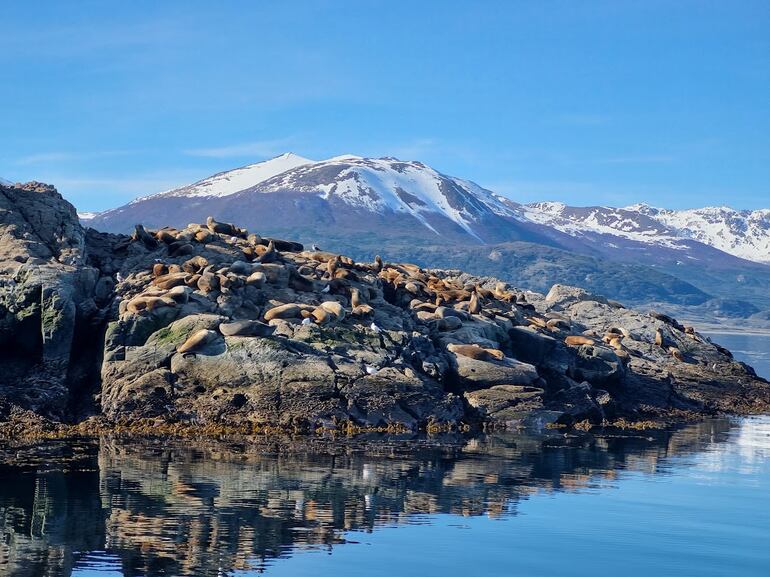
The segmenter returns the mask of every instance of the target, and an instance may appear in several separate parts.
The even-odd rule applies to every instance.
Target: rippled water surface
[[[669,431],[655,431],[621,436],[496,434],[473,438],[451,437],[416,440],[371,440],[353,445],[317,440],[228,444],[202,441],[128,441],[112,438],[0,447],[0,576],[272,575],[277,576],[599,576],[770,576],[770,416],[736,420],[714,420]]]

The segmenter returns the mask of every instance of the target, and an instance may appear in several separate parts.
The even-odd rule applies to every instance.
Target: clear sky
[[[770,207],[770,4],[767,0],[683,1],[398,1],[141,1],[45,2],[0,2],[0,178],[51,182],[81,210],[97,210],[288,151],[316,159],[347,153],[421,160],[446,173],[470,179],[520,201],[558,200],[577,205],[647,203],[673,208],[726,204],[739,208]]]

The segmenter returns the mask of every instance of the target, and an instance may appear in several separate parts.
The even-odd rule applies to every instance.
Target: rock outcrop
[[[499,421],[511,424],[572,424],[585,420],[596,423],[620,417],[641,419],[684,411],[703,413],[764,411],[770,406],[770,385],[720,347],[663,314],[643,314],[575,288],[556,286],[546,296],[518,290],[491,278],[480,278],[456,271],[424,269],[405,263],[357,262],[342,255],[307,250],[296,242],[267,238],[213,219],[181,229],[146,230],[139,224],[131,237],[82,230],[73,208],[49,186],[32,184],[0,191],[0,403],[74,421],[94,412],[115,423],[150,417],[193,424],[278,425],[304,430],[348,424],[412,429],[441,423]]]

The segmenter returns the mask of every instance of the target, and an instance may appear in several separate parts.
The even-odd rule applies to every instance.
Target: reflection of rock
[[[448,445],[421,446],[416,452],[414,442],[371,442],[360,446],[309,440],[284,447],[264,441],[233,447],[216,443],[153,442],[133,443],[105,438],[98,443],[73,446],[58,442],[25,449],[0,450],[0,520],[0,574],[12,576],[68,575],[84,553],[106,549],[106,555],[118,559],[126,576],[215,574],[262,564],[292,548],[343,543],[342,530],[369,530],[406,521],[414,514],[498,515],[515,514],[517,501],[538,491],[576,491],[595,483],[597,477],[613,478],[617,469],[636,469],[654,472],[662,458],[703,449],[723,437],[730,423],[719,421],[692,426],[674,433],[654,432],[648,436],[564,438],[560,433],[549,437],[503,433],[465,440],[450,437]]]

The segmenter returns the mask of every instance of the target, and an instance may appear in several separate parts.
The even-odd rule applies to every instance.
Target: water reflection
[[[348,530],[375,531],[378,527],[427,522],[432,514],[515,516],[519,502],[538,492],[591,490],[616,483],[623,470],[665,474],[671,455],[711,455],[717,463],[722,445],[735,424],[717,419],[675,431],[623,436],[539,437],[517,434],[495,434],[472,439],[450,438],[439,443],[407,441],[373,442],[351,446],[304,440],[291,444],[187,442],[127,441],[111,438],[74,442],[51,442],[39,447],[6,447],[0,450],[0,575],[35,576],[69,575],[83,568],[113,569],[115,575],[227,575],[239,569],[265,570],[273,559],[292,555],[305,548],[329,548],[344,543]],[[767,428],[747,434],[770,436]]]

